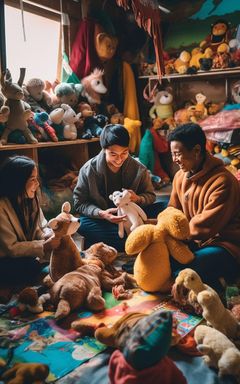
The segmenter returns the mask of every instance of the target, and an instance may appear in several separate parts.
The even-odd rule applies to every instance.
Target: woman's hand
[[[44,253],[48,253],[55,249],[59,247],[61,240],[60,238],[56,238],[55,236],[52,236],[43,243],[43,247]]]
[[[109,221],[109,222],[118,224],[119,223],[126,220],[126,215],[117,216],[117,208],[110,208],[106,210],[100,210],[99,212],[99,216],[104,219]]]

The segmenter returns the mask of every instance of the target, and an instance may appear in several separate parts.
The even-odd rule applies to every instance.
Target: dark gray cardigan
[[[80,170],[77,184],[73,193],[74,206],[77,212],[81,215],[93,218],[99,218],[99,211],[109,209],[108,203],[109,201],[107,194],[107,186],[111,181],[107,179],[107,167],[104,150],[102,150],[98,155],[86,162]],[[148,170],[147,168],[129,155],[128,157],[122,166],[122,188],[131,189],[138,195],[143,197],[144,202],[141,206],[146,206],[154,202],[156,198]]]

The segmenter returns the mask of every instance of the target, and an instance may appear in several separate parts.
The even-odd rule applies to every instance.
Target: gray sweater
[[[107,179],[107,165],[103,149],[98,155],[86,162],[80,170],[77,184],[74,190],[73,195],[74,205],[77,212],[81,215],[93,218],[99,218],[99,211],[109,209],[109,201],[107,193],[108,185],[112,181]],[[142,197],[143,202],[142,206],[146,206],[154,202],[156,198],[149,173],[146,167],[134,159],[129,155],[128,157],[122,166],[122,188],[131,189],[137,194]]]

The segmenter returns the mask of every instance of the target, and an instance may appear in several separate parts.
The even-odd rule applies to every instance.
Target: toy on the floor
[[[10,111],[4,130],[1,137],[0,143],[4,145],[7,143],[9,134],[16,130],[20,130],[28,143],[38,143],[37,139],[33,135],[28,127],[27,121],[30,117],[32,113],[29,105],[23,101],[24,95],[22,88],[21,88],[24,78],[25,71],[21,68],[20,77],[17,84],[12,82],[11,72],[7,69],[5,73],[1,77],[1,89],[3,94],[7,100],[5,105],[9,107]]]
[[[22,312],[26,310],[30,312],[35,314],[40,313],[44,311],[43,305],[46,301],[50,299],[50,295],[47,293],[43,294],[39,296],[38,295],[37,289],[33,287],[26,287],[20,292],[18,296],[17,303],[18,309]]]
[[[48,377],[49,373],[49,369],[48,365],[39,363],[17,363],[13,365],[13,367],[4,372],[1,378],[4,382],[4,383],[15,384],[43,384],[45,383],[45,379]]]
[[[229,310],[225,308],[217,293],[213,291],[209,291],[203,290],[197,295],[197,299],[203,310],[202,315],[209,325],[221,332],[231,339],[237,339],[240,335],[240,325],[233,315]]]
[[[203,325],[199,325],[195,330],[194,337],[197,344],[197,347],[200,352],[203,353],[203,360],[209,367],[218,368],[218,376],[221,377],[225,375],[231,375],[236,377],[239,383],[240,377],[240,352],[232,342],[223,334],[217,330],[207,326]]]
[[[170,312],[165,312],[157,311],[140,319],[136,324],[129,332],[128,337],[125,338],[125,342],[122,350],[116,350],[111,356],[109,363],[109,378],[111,384],[120,383],[126,384],[130,382],[135,384],[152,383],[159,383],[159,378],[163,384],[186,384],[186,380],[181,371],[176,366],[170,358],[166,357],[171,342],[172,326],[172,316]]]
[[[102,288],[110,292],[114,287],[121,287],[122,294],[125,295],[127,294],[127,290],[136,286],[136,282],[132,275],[116,269],[113,264],[114,261],[117,257],[117,250],[114,248],[102,242],[98,242],[89,247],[89,248],[81,253],[84,263],[96,264],[104,268],[102,272]],[[122,290],[123,287],[124,293]]]
[[[102,326],[98,327],[95,331],[94,336],[98,341],[108,346],[119,349],[122,351],[126,343],[126,341],[134,327],[141,319],[146,317],[146,314],[139,312],[131,312],[124,315],[118,320],[110,326]],[[75,328],[77,331],[81,331],[81,327]]]
[[[113,202],[117,208],[117,213],[119,216],[126,215],[126,221],[120,222],[118,225],[118,234],[120,238],[124,238],[124,230],[128,234],[140,225],[146,220],[147,220],[147,216],[140,206],[131,201],[131,194],[127,189],[122,191],[114,191],[109,197]]]
[[[85,264],[71,272],[67,273],[49,287],[49,290],[51,301],[56,308],[55,317],[56,320],[60,320],[70,314],[70,312],[84,306],[93,311],[99,311],[104,309],[105,305],[105,301],[102,296],[101,283],[101,276],[102,268],[95,264]]]
[[[179,302],[181,304],[191,304],[194,308],[198,309],[199,305],[198,304],[197,295],[202,291],[208,291],[215,292],[211,287],[203,283],[200,277],[197,272],[189,268],[186,268],[179,272],[179,273],[175,280],[175,282],[172,288],[172,293],[175,301]]]
[[[125,246],[126,253],[129,255],[134,255],[138,253],[134,266],[134,276],[138,284],[143,290],[151,292],[162,291],[169,291],[171,284],[171,276],[170,255],[180,263],[185,264],[193,260],[194,256],[187,246],[183,241],[189,238],[190,233],[188,220],[182,211],[169,206],[157,216],[157,225],[148,224],[142,225],[129,234]]]
[[[52,251],[50,259],[49,271],[49,275],[45,277],[44,282],[47,285],[57,281],[65,274],[74,270],[84,264],[82,260],[77,246],[73,240],[71,236],[77,231],[80,225],[78,219],[73,216],[70,212],[71,210],[71,206],[69,202],[64,202],[62,206],[61,213],[57,216],[49,221],[49,225],[52,229],[55,235],[55,237],[61,239],[60,245]]]
[[[83,86],[82,96],[86,97],[88,101],[89,104],[100,104],[101,102],[101,95],[105,94],[107,91],[107,89],[103,83],[103,79],[104,71],[97,68],[95,68],[89,75],[83,78],[82,78],[81,82]]]

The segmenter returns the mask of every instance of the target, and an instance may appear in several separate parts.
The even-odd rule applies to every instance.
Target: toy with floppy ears
[[[170,289],[171,279],[170,255],[175,259],[182,264],[186,264],[192,261],[194,257],[193,253],[189,249],[182,241],[188,239],[190,234],[189,225],[188,221],[183,212],[172,207],[168,207],[158,215],[156,225],[151,224],[141,225],[128,235],[125,246],[126,254],[131,255],[138,254],[134,266],[134,276],[139,286],[144,290],[150,292],[154,292],[158,291],[165,292]]]
[[[74,270],[83,265],[83,262],[76,244],[73,240],[71,236],[76,232],[80,225],[78,219],[74,217],[71,213],[71,206],[69,202],[65,202],[62,206],[61,212],[58,216],[54,218],[49,221],[49,225],[52,229],[54,231],[55,237],[60,239],[60,243],[58,247],[52,251],[50,260],[49,271],[49,275],[45,277],[44,282],[46,285],[50,285],[58,280],[65,274]]]
[[[218,375],[220,377],[227,375],[231,375],[236,377],[239,384],[240,380],[240,352],[232,342],[223,334],[217,330],[212,328],[205,325],[199,325],[196,329],[194,333],[194,338],[197,344],[197,348],[203,355],[203,359],[206,364],[210,367],[216,368],[219,370]]]
[[[4,130],[1,139],[1,144],[7,144],[9,134],[17,129],[21,131],[25,138],[28,143],[38,143],[37,139],[33,135],[28,127],[27,121],[30,117],[32,113],[29,105],[23,101],[24,95],[22,88],[21,88],[25,74],[25,70],[21,67],[20,77],[17,84],[13,83],[10,71],[9,72],[8,68],[1,78],[2,93],[7,98],[6,104],[10,109],[10,113]]]
[[[117,207],[117,212],[119,216],[126,215],[127,220],[119,223],[119,228],[118,233],[120,238],[124,238],[124,229],[128,234],[144,222],[147,218],[145,212],[138,205],[131,201],[131,193],[127,190],[122,191],[114,191],[109,197]]]

